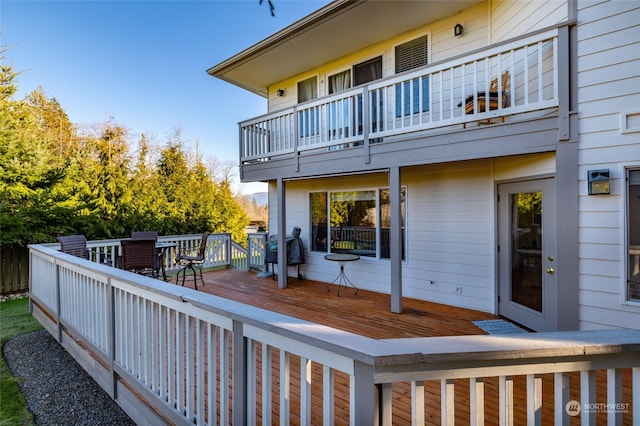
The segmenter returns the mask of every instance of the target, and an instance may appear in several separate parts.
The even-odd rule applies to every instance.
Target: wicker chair
[[[157,252],[155,246],[155,240],[151,239],[128,239],[126,240],[121,240],[121,267],[122,269],[145,275],[150,275],[156,278],[158,277],[159,265]]]
[[[107,253],[92,253],[90,249],[88,249],[86,237],[83,235],[71,235],[69,236],[60,236],[57,238],[61,245],[61,252],[85,259],[89,259],[93,258],[99,260],[100,263],[112,266],[112,259]]]
[[[131,234],[131,238],[134,239],[152,239],[156,241],[157,241],[158,237],[158,232],[156,231],[133,231]]]
[[[197,278],[196,267],[198,270],[200,279],[203,285],[205,284],[203,279],[202,270],[202,266],[205,260],[206,247],[208,239],[211,233],[206,231],[202,236],[200,244],[197,251],[189,250],[179,251],[176,257],[176,263],[177,263],[183,266],[178,272],[176,276],[176,283],[178,283],[180,273],[182,273],[182,286],[184,286],[187,270],[191,270],[193,274],[195,288],[197,291]]]
[[[85,235],[71,235],[69,236],[61,236],[57,238],[61,245],[61,252],[85,259],[89,259],[89,252],[87,246],[87,241]]]

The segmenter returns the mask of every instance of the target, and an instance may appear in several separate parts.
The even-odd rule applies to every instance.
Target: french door
[[[556,224],[555,187],[554,180],[550,178],[498,185],[498,240],[499,246],[498,265],[498,306],[499,314],[536,331],[556,330],[558,302],[554,296],[557,283],[555,272],[556,264]]]

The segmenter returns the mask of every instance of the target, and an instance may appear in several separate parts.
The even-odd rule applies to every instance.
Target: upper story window
[[[382,78],[382,56],[380,56],[355,65],[353,68],[353,85],[356,86],[363,84]]]
[[[409,81],[396,85],[396,116],[399,117],[429,111],[429,81],[427,76],[419,78],[415,78]],[[396,74],[426,65],[428,62],[428,48],[427,37],[426,35],[396,46],[395,51],[395,70]]]
[[[395,47],[395,74],[399,73],[423,66],[428,64],[428,52],[427,35],[423,36],[402,44]]]
[[[299,82],[298,82],[297,86],[298,98],[298,103],[305,102],[314,99],[318,97],[318,91],[317,76],[315,76]]]
[[[627,205],[627,240],[628,262],[627,291],[627,300],[631,301],[640,302],[640,169],[629,170],[627,180],[628,184],[627,191],[628,196]]]
[[[351,86],[351,70],[347,70],[342,72],[332,75],[328,77],[328,93],[331,94],[341,91],[349,89]]]

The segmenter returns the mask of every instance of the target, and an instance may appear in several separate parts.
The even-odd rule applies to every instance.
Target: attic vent
[[[621,115],[621,133],[625,133],[640,132],[640,112],[622,112]]]
[[[422,66],[427,65],[428,61],[428,55],[427,36],[425,35],[395,47],[395,72],[398,73],[416,68]]]

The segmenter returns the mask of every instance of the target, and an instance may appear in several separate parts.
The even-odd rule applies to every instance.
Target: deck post
[[[377,425],[379,421],[379,415],[376,408],[379,407],[376,387],[373,379],[374,373],[374,369],[372,365],[365,364],[359,361],[354,361],[354,374],[351,380],[350,425]]]
[[[247,424],[247,390],[249,387],[247,384],[248,377],[247,370],[247,340],[243,333],[243,323],[239,321],[233,321],[232,351],[232,385],[233,425],[243,425]]]
[[[286,208],[285,204],[286,200],[285,189],[285,181],[281,178],[277,178],[277,221],[278,243],[278,250],[277,252],[278,288],[287,288],[287,276],[288,272],[287,263],[286,228]]]
[[[390,241],[390,251],[391,269],[390,273],[391,311],[395,313],[402,313],[402,223],[401,194],[402,189],[401,184],[400,171],[400,167],[392,167],[389,171],[389,179],[391,210]]]

